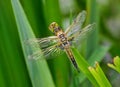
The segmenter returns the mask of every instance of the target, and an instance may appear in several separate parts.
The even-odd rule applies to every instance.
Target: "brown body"
[[[70,48],[70,41],[69,43],[67,36],[66,38],[66,34],[62,31],[63,30],[59,27],[55,28],[54,29],[54,34],[59,38],[60,46],[61,47],[63,48],[70,59],[76,69],[79,71],[79,69],[76,62],[72,53],[72,50]]]

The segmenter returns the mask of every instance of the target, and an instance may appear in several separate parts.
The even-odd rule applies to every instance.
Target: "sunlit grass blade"
[[[25,63],[23,57],[22,59],[23,55],[21,52],[21,48],[19,39],[18,34],[18,33],[15,20],[14,17],[12,8],[10,0],[0,0],[0,87],[29,87],[31,86],[31,82],[29,78],[28,71],[27,71]]]
[[[39,46],[35,48],[29,47],[31,46],[26,46],[25,41],[26,41],[31,38],[35,38],[35,36],[28,21],[21,5],[19,1],[17,0],[11,0],[14,13],[16,21],[18,28],[18,30],[20,38],[23,51],[25,58],[25,59],[27,66],[28,70],[32,83],[34,87],[54,87],[54,85],[49,69],[45,60],[32,61],[28,59],[28,57],[31,53],[32,52],[37,51],[35,50],[40,50],[39,47]],[[39,57],[43,57],[41,52],[40,51],[41,56]]]
[[[93,66],[94,65],[94,61],[98,61],[99,62],[103,59],[105,55],[108,51],[110,47],[111,46],[99,46],[93,53],[89,58],[88,60],[87,60],[90,65]],[[85,79],[86,77],[82,74],[84,73],[80,73],[79,76],[80,76],[79,80],[81,84]]]
[[[96,67],[94,69],[93,67],[89,67],[89,69],[92,75],[93,75],[100,87],[112,87],[105,75],[98,63],[96,61]]]
[[[108,63],[108,66],[120,73],[120,57],[117,56],[113,59],[113,63],[115,64],[112,64]]]
[[[99,87],[96,81],[92,75],[89,71],[88,69],[89,65],[85,59],[79,54],[79,50],[78,52],[75,48],[72,48],[73,53],[77,62],[78,66],[79,67],[81,72],[84,73],[84,74],[90,81],[95,87]]]

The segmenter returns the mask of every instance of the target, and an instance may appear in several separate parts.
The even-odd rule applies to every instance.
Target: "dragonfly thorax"
[[[66,42],[67,40],[66,36],[64,35],[66,34],[60,34],[59,37],[61,41],[62,42]]]
[[[66,35],[65,35],[63,31],[62,33],[58,35],[58,37],[61,43],[62,48],[67,49],[65,48],[69,48],[70,44],[68,40],[67,39]]]

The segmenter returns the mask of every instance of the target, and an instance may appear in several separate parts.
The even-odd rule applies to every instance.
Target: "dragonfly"
[[[83,24],[86,18],[86,11],[83,11],[78,14],[78,15],[67,29],[64,32],[63,30],[56,22],[52,22],[49,27],[50,31],[54,33],[54,35],[52,36],[41,38],[37,38],[30,40],[30,42],[37,43],[39,44],[41,49],[43,53],[46,57],[50,55],[53,55],[54,57],[54,54],[62,54],[60,53],[65,52],[67,55],[69,59],[73,65],[77,70],[78,72],[79,70],[79,68],[74,56],[72,50],[71,51],[71,46],[75,43],[81,43],[81,41],[82,41],[89,36],[92,31],[95,30],[95,23],[90,24],[83,28],[82,27]],[[33,54],[29,56],[29,58],[36,59],[40,56],[39,50],[38,52],[34,52]]]

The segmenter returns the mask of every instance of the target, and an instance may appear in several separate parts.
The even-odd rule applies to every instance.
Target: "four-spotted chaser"
[[[86,11],[82,11],[81,14],[80,12],[76,18],[68,28],[67,28],[64,32],[61,28],[56,22],[51,23],[49,27],[50,31],[52,31],[54,34],[54,36],[51,36],[43,38],[39,38],[31,40],[31,42],[34,42],[39,44],[41,49],[42,49],[43,54],[46,56],[53,55],[51,54],[56,53],[60,54],[62,52],[60,51],[65,51],[68,57],[73,64],[75,68],[79,71],[78,65],[77,64],[75,60],[71,49],[70,50],[70,46],[74,43],[79,43],[84,39],[88,37],[89,33],[95,29],[94,27],[95,25],[94,23],[92,24],[87,25],[87,26],[82,29],[82,26],[85,20],[86,16]],[[30,58],[37,59],[38,56],[40,56],[39,53],[39,51],[34,53],[30,56]]]

